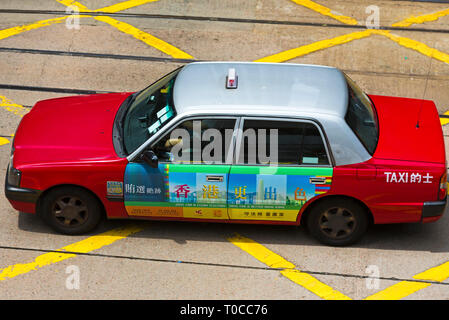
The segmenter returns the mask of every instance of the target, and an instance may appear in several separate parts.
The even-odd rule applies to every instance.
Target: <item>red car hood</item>
[[[445,163],[445,151],[443,134],[437,110],[433,101],[370,95],[378,114],[379,124],[379,142],[373,157],[384,159],[403,160],[438,163]]]
[[[52,99],[38,102],[23,118],[15,134],[14,143],[15,152],[14,157],[14,163],[15,167],[28,164],[55,162],[67,162],[87,160],[104,160],[117,158],[113,145],[112,136],[113,124],[117,110],[130,93],[112,93]]]

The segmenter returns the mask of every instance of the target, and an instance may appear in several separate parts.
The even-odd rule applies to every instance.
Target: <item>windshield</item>
[[[129,154],[133,152],[158,131],[167,124],[169,119],[173,118],[176,114],[173,101],[173,88],[176,77],[181,69],[177,69],[156,82],[147,88],[138,93],[128,109],[124,121],[124,145],[127,153]]]
[[[378,135],[379,137],[377,115],[375,109],[370,99],[349,77],[345,75],[348,85],[349,94],[348,99],[349,100],[348,109],[345,119],[350,127],[370,154],[373,155],[378,143]]]

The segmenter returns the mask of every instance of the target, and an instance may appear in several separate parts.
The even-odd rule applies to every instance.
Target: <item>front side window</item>
[[[345,119],[349,126],[372,156],[377,146],[379,134],[377,116],[374,106],[369,98],[350,78],[346,76],[348,87],[348,108]]]
[[[209,119],[197,119],[187,120],[183,122],[164,136],[151,147],[158,157],[159,161],[164,162],[191,164],[221,164],[230,163],[232,160],[231,154],[232,138],[236,120],[223,118],[213,118]]]
[[[329,161],[324,143],[321,135],[316,125],[307,122],[285,121],[259,120],[245,120],[242,135],[238,163],[243,164],[297,165],[329,165]]]
[[[127,153],[129,154],[133,152],[158,131],[168,123],[170,119],[174,117],[176,113],[173,101],[173,89],[176,77],[180,70],[179,68],[156,82],[147,88],[138,93],[129,107],[124,119],[124,145]]]

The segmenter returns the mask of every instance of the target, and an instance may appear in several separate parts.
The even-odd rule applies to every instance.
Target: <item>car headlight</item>
[[[10,162],[8,168],[8,174],[7,176],[8,184],[15,187],[19,187],[20,185],[21,175],[21,171],[13,167],[13,156],[10,157]]]

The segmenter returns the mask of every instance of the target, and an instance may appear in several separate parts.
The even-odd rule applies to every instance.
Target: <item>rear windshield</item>
[[[378,129],[378,121],[375,109],[370,99],[349,77],[345,75],[348,86],[348,108],[345,119],[349,126],[353,131],[370,154],[373,155],[377,146],[379,134]]]

